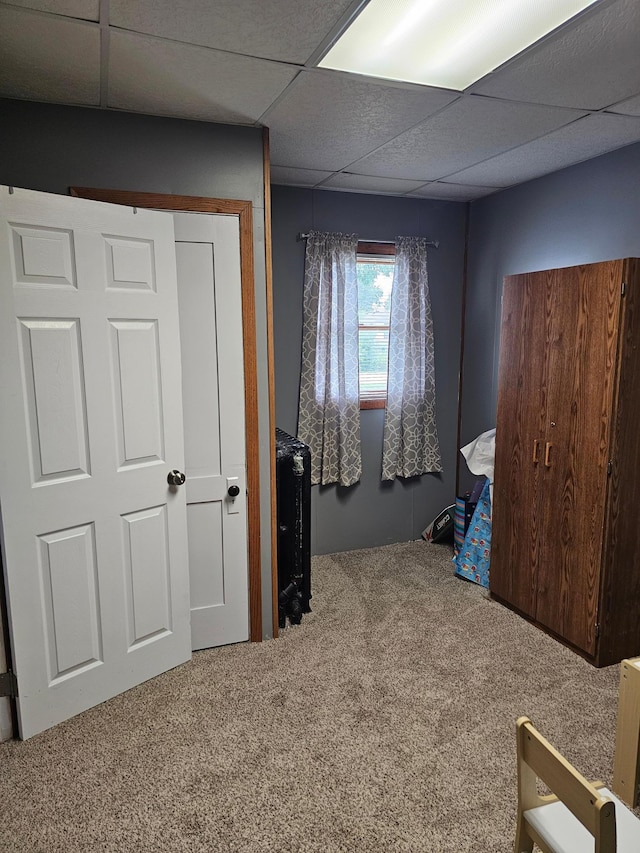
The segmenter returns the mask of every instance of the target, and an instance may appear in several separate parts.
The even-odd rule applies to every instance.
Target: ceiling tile
[[[574,26],[560,31],[558,35],[550,38],[474,86],[473,91],[477,93],[516,100],[587,109],[600,109],[640,92],[640,68],[638,38],[640,34],[640,2],[636,0],[618,0],[591,14],[587,14]]]
[[[349,166],[352,162],[448,104],[458,96],[452,93],[424,87],[400,87],[382,84],[351,75],[329,71],[302,72],[275,106],[261,119],[270,129],[272,159],[273,163],[335,171]]]
[[[111,25],[136,31],[239,53],[288,62],[304,64],[347,8],[353,5],[352,0],[314,0],[312,7],[295,0],[215,0],[116,0],[110,0],[109,15]]]
[[[99,0],[9,0],[8,5],[42,11],[64,16],[76,18],[84,20],[95,21],[99,21]]]
[[[610,112],[625,115],[636,116],[640,116],[640,95],[638,95],[608,108],[607,112]]]
[[[450,180],[457,183],[467,182],[496,187],[505,187],[526,181],[597,156],[625,145],[640,141],[640,118],[603,114],[594,114],[581,119],[546,136],[450,176]]]
[[[459,185],[448,183],[434,182],[424,185],[419,189],[410,193],[411,196],[453,201],[471,201],[490,194],[496,192],[495,187],[488,187],[465,185]]]
[[[110,43],[109,82],[108,105],[115,108],[190,119],[241,124],[254,123],[269,105],[293,79],[298,70],[278,63],[238,56],[208,49],[120,31],[111,31]]]
[[[7,97],[56,102],[67,104],[98,105],[100,101],[100,33],[98,25],[0,5],[0,95]]]
[[[482,81],[468,94],[298,66],[316,53],[345,13],[354,9],[359,0],[315,0],[311,8],[295,0],[108,0],[96,0],[0,0],[0,96],[100,106],[100,7],[110,15],[107,107],[229,124],[264,124],[271,128],[272,182],[300,186],[467,201],[640,140],[640,62],[636,45],[640,24],[640,0],[601,0],[581,16]],[[606,110],[585,118],[586,107]]]
[[[331,176],[332,172],[321,171],[309,169],[301,169],[285,167],[271,166],[271,183],[281,185],[306,186],[315,186],[324,180]]]
[[[420,182],[367,176],[349,173],[340,173],[332,177],[323,184],[322,188],[347,190],[351,191],[397,195],[409,192],[420,186]]]
[[[363,174],[427,181],[436,180],[542,135],[579,117],[583,113],[558,108],[518,104],[471,96],[467,96],[454,103],[443,111],[353,164],[351,170]]]

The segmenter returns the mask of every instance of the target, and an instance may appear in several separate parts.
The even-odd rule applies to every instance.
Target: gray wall
[[[392,240],[399,235],[420,235],[440,241],[440,247],[429,251],[428,266],[435,341],[437,423],[444,470],[443,475],[431,475],[388,483],[380,482],[384,410],[362,410],[361,419],[363,470],[361,482],[349,488],[330,486],[312,488],[312,553],[327,553],[415,539],[438,511],[455,500],[456,446],[465,216],[465,204],[273,186],[272,191],[276,424],[291,434],[296,433],[302,333],[302,295],[305,243],[296,240],[297,234],[313,228],[330,231],[357,232],[362,239]]]
[[[277,424],[295,433],[300,362],[304,244],[296,241],[296,233],[312,228],[358,232],[364,239],[392,239],[399,234],[420,234],[442,241],[439,249],[430,252],[429,266],[436,349],[437,421],[445,471],[441,477],[433,475],[384,485],[380,481],[383,410],[362,411],[363,475],[361,483],[351,489],[313,488],[313,547],[316,554],[416,538],[428,520],[453,499],[455,490],[457,397],[465,204],[273,187],[274,304]],[[70,185],[78,185],[251,200],[254,205],[254,236],[258,333],[262,498],[263,612],[267,636],[271,632],[269,531],[266,330],[261,134],[259,130],[87,109],[0,100],[2,128],[0,183],[65,194]],[[463,443],[494,425],[501,284],[504,274],[640,254],[640,145],[634,145],[471,204],[463,400]]]
[[[265,637],[272,636],[270,524],[270,435],[268,417],[263,167],[262,135],[260,129],[163,118],[108,111],[6,100],[0,100],[0,121],[2,128],[2,146],[0,156],[0,183],[59,194],[66,194],[72,185],[185,195],[250,200],[254,207],[254,245],[257,333],[261,492],[263,633]]]
[[[495,425],[502,283],[504,275],[640,255],[640,144],[636,144],[475,202],[471,204],[465,346],[462,404],[462,443]]]

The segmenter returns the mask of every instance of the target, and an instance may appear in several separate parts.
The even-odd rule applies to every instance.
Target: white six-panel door
[[[2,515],[3,551],[14,664],[18,680],[20,733],[26,738],[190,658],[189,599],[185,490],[167,485],[167,474],[174,467],[184,471],[180,353],[172,215],[20,190],[0,189],[0,508]]]
[[[192,648],[199,649],[247,640],[249,635],[244,384],[239,222],[237,216],[183,213],[174,213],[181,339],[185,442]]]

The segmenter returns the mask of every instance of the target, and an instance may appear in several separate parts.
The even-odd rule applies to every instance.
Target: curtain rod
[[[359,242],[376,243],[386,244],[393,245],[396,241],[387,240],[383,240],[359,239]],[[297,236],[297,240],[299,241],[307,239],[309,237],[309,233],[300,232]],[[439,246],[439,241],[427,241],[427,245],[433,247],[437,249]]]

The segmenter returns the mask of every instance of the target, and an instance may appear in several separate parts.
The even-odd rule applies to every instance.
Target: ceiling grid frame
[[[600,0],[462,92],[319,69],[314,67],[366,0],[317,0],[312,16],[295,0],[137,0],[136,5],[127,0],[0,0],[0,96],[270,128],[273,180],[277,183],[330,190],[469,201],[640,141],[640,65],[635,58],[640,26],[640,4],[633,0]]]

